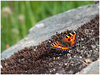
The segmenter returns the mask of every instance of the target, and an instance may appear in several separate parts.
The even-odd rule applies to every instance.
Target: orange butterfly
[[[76,42],[77,34],[76,32],[71,32],[73,33],[66,34],[66,37],[65,35],[63,39],[62,37],[62,39],[55,42],[51,44],[52,46],[59,49],[66,50],[70,49]]]

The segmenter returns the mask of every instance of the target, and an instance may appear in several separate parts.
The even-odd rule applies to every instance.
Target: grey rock
[[[76,74],[99,74],[99,58],[98,60],[92,63],[88,66]]]
[[[55,32],[60,32],[64,31],[68,29],[71,30],[69,29],[74,29],[74,30],[76,29],[85,23],[90,21],[93,18],[99,13],[99,9],[97,4],[92,4],[94,5],[88,5],[84,6],[74,9],[61,13],[52,17],[46,19],[37,23],[34,27],[29,30],[29,34],[24,38],[13,46],[6,50],[1,54],[1,59],[7,58],[14,54],[16,52],[17,52],[22,49],[26,47],[35,46],[42,42],[43,41],[48,39],[53,35],[57,33]],[[94,68],[100,67],[98,66]],[[91,71],[89,70],[88,70],[89,72]],[[95,66],[94,64],[93,66]]]

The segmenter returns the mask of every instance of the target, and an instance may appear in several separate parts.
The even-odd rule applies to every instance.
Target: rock
[[[1,55],[2,56],[1,59],[7,58],[14,54],[16,52],[17,52],[22,49],[26,47],[33,46],[37,45],[43,41],[48,39],[53,35],[57,33],[55,32],[60,32],[64,31],[68,29],[70,30],[71,29],[76,29],[85,23],[88,22],[96,16],[96,14],[100,13],[99,12],[99,9],[97,4],[92,4],[94,5],[88,5],[80,7],[76,9],[73,9],[68,11],[54,16],[46,19],[42,21],[41,21],[34,26],[34,27],[29,30],[29,34],[23,39],[13,46],[3,52]],[[88,70],[89,72],[92,70]],[[94,64],[92,67],[95,66]],[[98,67],[97,65],[96,69]],[[82,70],[81,74],[83,72]],[[88,69],[90,69],[89,67]]]
[[[92,63],[84,69],[76,74],[99,74],[99,60],[98,60]]]

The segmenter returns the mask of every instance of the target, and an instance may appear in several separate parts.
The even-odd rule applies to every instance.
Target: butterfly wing
[[[66,46],[68,47],[63,46],[60,42],[56,41],[58,42],[53,43],[52,46],[60,49],[66,49],[66,50],[70,48],[71,47]]]

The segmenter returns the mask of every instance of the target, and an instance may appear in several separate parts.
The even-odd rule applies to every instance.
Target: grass
[[[32,27],[38,22],[44,19],[52,16],[63,12],[71,9],[76,8],[80,6],[94,3],[94,1],[1,1],[1,52],[8,48],[8,47],[13,45],[23,38],[27,35],[30,28]]]

